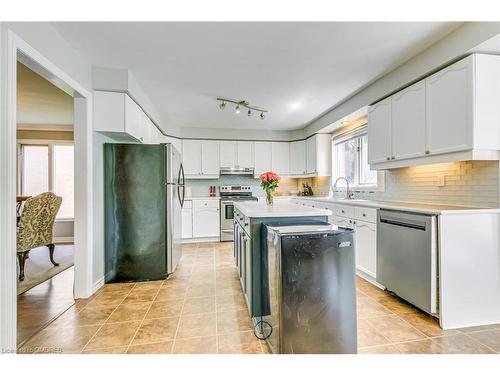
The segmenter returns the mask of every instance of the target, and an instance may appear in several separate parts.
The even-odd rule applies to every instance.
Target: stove
[[[229,185],[224,186],[219,186],[220,204],[220,241],[234,241],[234,228],[233,224],[234,212],[234,202],[241,201],[258,201],[257,197],[252,196],[252,186]]]

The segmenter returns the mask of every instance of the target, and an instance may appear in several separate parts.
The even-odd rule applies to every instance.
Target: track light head
[[[235,110],[236,114],[239,114],[240,112],[240,108],[239,104],[237,105],[236,106]]]
[[[260,116],[261,120],[264,120],[265,118],[264,112],[261,112]]]
[[[250,117],[251,115],[252,117],[252,114],[251,109],[248,109],[247,115]]]
[[[226,102],[224,101],[223,100],[219,106],[220,109],[223,110],[224,110],[226,106]]]

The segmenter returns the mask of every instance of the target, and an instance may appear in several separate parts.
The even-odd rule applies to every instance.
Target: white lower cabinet
[[[355,230],[355,245],[356,267],[360,271],[374,278],[376,278],[377,238],[376,224],[363,221],[355,220],[354,228]]]
[[[220,228],[220,219],[219,200],[194,200],[193,203],[192,218],[193,216],[192,225],[192,230],[193,238],[218,237]]]
[[[192,201],[186,201],[184,202],[184,206],[182,209],[182,239],[189,239],[193,237],[193,220]]]

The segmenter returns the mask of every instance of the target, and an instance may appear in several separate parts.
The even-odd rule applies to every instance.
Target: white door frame
[[[6,56],[1,67],[5,83],[1,89],[2,100],[0,109],[2,113],[0,131],[0,275],[0,349],[4,352],[12,352],[16,350],[17,332],[17,287],[16,230],[15,200],[16,192],[16,115],[17,69],[18,55],[31,64],[31,68],[65,91],[72,93],[74,98],[74,120],[75,160],[75,203],[75,269],[74,292],[75,298],[86,298],[92,294],[92,170],[93,163],[92,154],[92,94],[18,36],[12,30],[7,30],[7,45],[2,47],[2,56]]]

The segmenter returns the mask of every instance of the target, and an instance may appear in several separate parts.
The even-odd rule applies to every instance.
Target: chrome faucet
[[[333,192],[335,187],[337,187],[338,181],[343,179],[344,180],[345,180],[347,185],[346,192],[346,199],[353,199],[354,197],[354,192],[350,189],[349,180],[345,177],[341,176],[336,179],[333,186],[331,186],[332,193]]]

